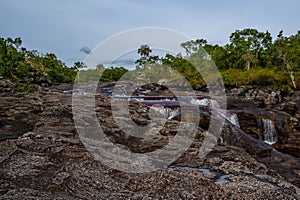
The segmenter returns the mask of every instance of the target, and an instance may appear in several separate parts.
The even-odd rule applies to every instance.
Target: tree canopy
[[[267,31],[263,32],[252,28],[247,28],[242,30],[237,30],[229,35],[229,41],[226,45],[211,44],[205,39],[197,39],[185,42],[180,45],[186,50],[186,56],[179,55],[175,56],[168,54],[161,58],[155,55],[151,55],[152,51],[148,44],[143,44],[137,49],[137,53],[140,54],[140,58],[136,60],[136,70],[159,65],[164,65],[176,70],[180,73],[193,85],[206,85],[201,76],[189,61],[189,57],[196,54],[204,57],[205,59],[214,61],[222,75],[223,81],[226,87],[237,87],[241,86],[250,87],[267,87],[286,90],[287,89],[300,89],[300,30],[295,34],[289,36],[285,36],[283,31],[279,32],[276,38],[272,38],[272,35]],[[76,74],[80,69],[80,81],[86,81],[91,80],[91,76],[97,79],[101,73],[101,81],[115,82],[119,80],[126,72],[128,76],[134,76],[134,71],[129,73],[127,69],[121,66],[106,68],[100,63],[94,70],[89,69],[81,70],[86,67],[84,63],[79,61],[74,63],[71,67],[66,66],[54,53],[49,53],[43,54],[35,50],[28,50],[22,46],[22,38],[0,38],[0,76],[13,82],[17,83],[16,91],[30,91],[34,89],[33,85],[38,85],[56,83],[72,83],[75,79]]]
[[[145,54],[141,53],[141,58],[137,60],[138,66],[151,63],[157,63],[169,66],[182,74],[185,78],[189,80],[191,84],[205,84],[201,76],[188,60],[194,54],[213,61],[221,72],[226,87],[237,87],[241,86],[250,87],[267,87],[286,90],[287,89],[299,89],[300,85],[300,31],[294,35],[288,36],[284,36],[282,30],[274,40],[268,31],[262,32],[252,28],[247,28],[242,30],[237,30],[230,34],[228,43],[223,46],[216,44],[209,44],[206,39],[198,39],[184,42],[180,45],[186,50],[186,57],[167,55],[161,58],[150,56],[151,50],[147,45],[142,45],[138,52],[141,52],[142,47],[147,47],[149,53]]]
[[[21,46],[22,42],[21,38],[17,38],[13,39],[9,38],[5,39],[0,37],[0,75],[4,78],[12,81],[18,84],[18,88],[15,89],[18,91],[26,91],[34,85],[40,85],[44,83],[72,83],[76,74],[76,69],[68,67],[52,53],[48,53],[44,55],[35,50],[28,50],[24,47]]]

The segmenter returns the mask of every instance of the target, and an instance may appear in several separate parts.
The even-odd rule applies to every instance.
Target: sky
[[[185,0],[153,0],[149,1],[135,0],[42,0],[1,0],[0,25],[0,37],[22,38],[24,46],[28,49],[35,49],[43,53],[55,53],[57,57],[71,67],[75,61],[83,61],[87,55],[88,50],[94,48],[106,39],[121,32],[136,28],[151,27],[155,27],[166,28],[181,32],[193,39],[202,38],[206,39],[210,44],[218,44],[223,45],[227,43],[230,34],[236,30],[240,30],[246,28],[255,28],[261,31],[269,30],[274,38],[282,28],[285,35],[291,35],[296,33],[300,28],[300,0],[294,0]]]

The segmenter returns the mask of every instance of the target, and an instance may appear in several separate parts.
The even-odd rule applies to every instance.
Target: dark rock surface
[[[206,114],[200,119],[200,127],[195,130],[195,140],[186,153],[173,163],[157,171],[141,174],[127,173],[113,169],[94,159],[93,155],[87,150],[81,141],[74,125],[72,112],[71,95],[62,92],[68,86],[57,86],[26,95],[3,94],[0,98],[1,107],[0,140],[0,199],[271,199],[300,199],[299,185],[300,167],[299,159],[276,151],[270,146],[249,136],[242,130],[226,121],[220,141],[204,159],[200,159],[197,154],[206,134],[207,124],[209,111],[201,111]],[[112,116],[110,98],[102,94],[96,94],[96,110],[97,116],[103,127],[105,133],[110,140],[122,147],[133,152],[142,153],[156,150],[167,144],[176,134],[176,128],[179,123],[178,119],[168,120],[162,130],[155,131],[155,134],[145,138],[134,137],[119,130]],[[150,123],[149,110],[144,106],[133,102],[130,109],[131,117],[137,124],[144,125]],[[199,170],[201,169],[209,169],[209,173]],[[124,124],[129,119],[124,118]],[[162,117],[159,113],[156,117]]]
[[[276,149],[282,152],[288,153],[296,157],[300,157],[300,95],[299,91],[291,92],[283,92],[264,89],[233,89],[228,92],[228,109],[233,112],[237,113],[241,127],[241,129],[255,138],[260,139],[262,138],[262,134],[259,129],[257,121],[262,118],[272,120],[275,125],[277,131],[278,137],[277,143],[273,145]]]

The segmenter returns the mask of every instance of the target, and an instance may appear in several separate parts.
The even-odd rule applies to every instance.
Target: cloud
[[[24,46],[29,49],[36,49],[44,53],[53,52],[61,59],[71,66],[73,62],[67,58],[77,58],[77,60],[83,60],[85,56],[89,55],[92,49],[98,44],[107,38],[120,32],[134,28],[149,27],[156,27],[169,28],[186,34],[193,39],[202,38],[207,39],[209,43],[221,43],[223,46],[228,40],[229,35],[237,29],[241,29],[251,27],[256,28],[262,31],[269,30],[275,37],[282,28],[287,36],[293,34],[299,29],[299,23],[296,19],[300,18],[299,6],[300,6],[299,0],[291,0],[287,3],[281,0],[270,0],[236,1],[232,0],[222,1],[200,1],[192,0],[187,2],[176,0],[171,2],[154,0],[150,1],[124,0],[115,0],[105,1],[91,0],[87,1],[71,0],[60,1],[60,0],[47,1],[25,0],[21,1],[17,0],[1,0],[0,25],[0,37],[21,37],[24,42]],[[78,47],[83,47],[79,50],[78,51]]]
[[[91,49],[90,48],[85,46],[86,47],[82,47],[79,51],[85,53],[86,54],[90,54],[91,53]]]

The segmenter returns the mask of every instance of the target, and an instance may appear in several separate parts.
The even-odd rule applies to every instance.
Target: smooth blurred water
[[[266,119],[259,119],[258,122],[259,125],[262,133],[263,135],[263,141],[269,144],[273,144],[276,143],[277,139],[277,132],[275,128],[275,126],[272,120]]]

